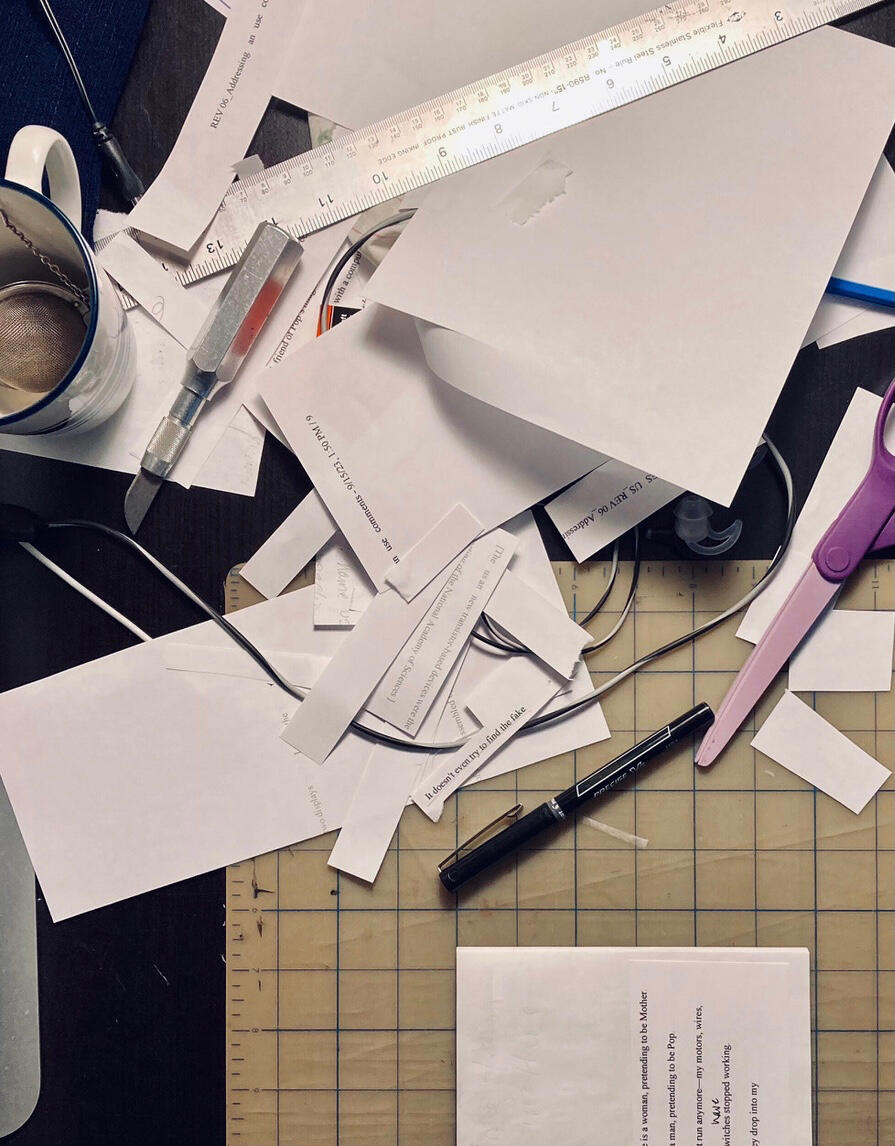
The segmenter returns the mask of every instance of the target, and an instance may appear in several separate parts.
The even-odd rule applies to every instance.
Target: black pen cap
[[[715,720],[715,715],[709,704],[701,703],[696,706],[669,724],[669,728],[673,739],[682,738],[691,733],[697,733],[705,730]]]

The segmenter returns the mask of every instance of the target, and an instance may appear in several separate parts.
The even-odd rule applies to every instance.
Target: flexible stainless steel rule
[[[189,264],[176,271],[181,283],[192,283],[234,265],[260,220],[273,220],[298,239],[399,195],[772,46],[873,5],[874,0],[677,0],[642,15],[503,71],[285,161],[234,184]]]

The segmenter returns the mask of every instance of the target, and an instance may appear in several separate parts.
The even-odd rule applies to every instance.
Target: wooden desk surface
[[[25,1127],[7,1140],[13,1146],[105,1146],[114,1143],[205,1146],[224,1142],[224,873],[214,873],[54,926],[41,903],[39,925],[43,1083],[37,1110]],[[201,490],[166,489],[139,539],[199,592],[220,603],[226,570],[250,554],[286,515],[310,485],[294,457],[268,437],[255,500]],[[113,125],[146,184],[156,175],[173,143],[214,46],[222,18],[199,0],[153,0],[133,69]],[[15,547],[2,553],[5,599],[0,630],[0,688],[11,688],[129,645],[127,634]],[[792,465],[799,497],[802,501],[855,386],[881,391],[895,372],[895,329],[820,352],[810,347],[798,356],[772,421],[776,440]],[[0,486],[4,498],[53,516],[89,517],[121,527],[127,476],[0,452]],[[55,539],[47,553],[155,635],[195,620],[193,611],[122,552],[75,533]],[[778,496],[768,475],[760,471],[748,478],[737,506],[747,523],[735,556],[768,556],[774,547],[783,520]],[[268,112],[251,148],[270,164],[309,146],[307,124],[301,112],[276,104]],[[895,46],[895,5],[890,3],[847,22],[850,29]],[[554,533],[550,550],[556,559],[567,556]],[[647,550],[655,558],[670,555],[658,541]],[[886,151],[895,163],[895,138]],[[105,205],[121,208],[109,192]]]

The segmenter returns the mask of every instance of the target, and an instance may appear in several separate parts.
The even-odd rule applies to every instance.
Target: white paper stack
[[[540,1146],[553,1140],[568,1146],[616,1146],[620,1143],[760,1142],[784,1146],[811,1146],[811,1055],[808,951],[796,949],[652,948],[460,948],[457,952],[457,1146]]]

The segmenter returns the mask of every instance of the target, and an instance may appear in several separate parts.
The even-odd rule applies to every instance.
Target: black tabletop
[[[140,1144],[221,1144],[224,1140],[224,877],[219,871],[56,925],[39,902],[40,997],[43,1077],[41,1097],[31,1121],[6,1141],[17,1146]],[[226,570],[252,553],[294,506],[310,484],[294,457],[268,436],[255,499],[172,485],[163,491],[140,534],[140,541],[204,597],[220,606]],[[214,47],[222,18],[200,0],[151,0],[149,17],[113,126],[146,185],[156,175],[172,146]],[[0,636],[0,689],[12,688],[132,644],[126,631],[59,582],[16,546],[0,552],[4,590]],[[895,330],[887,330],[822,351],[810,346],[798,355],[770,425],[794,473],[798,501],[802,502],[854,389],[859,385],[881,393],[895,372]],[[196,612],[126,553],[87,534],[66,531],[43,546],[49,555],[151,633],[160,634],[196,621]],[[122,507],[128,476],[0,452],[1,497],[53,517],[87,517],[123,528]],[[764,465],[748,475],[734,507],[746,526],[733,556],[767,557],[775,547],[783,521],[782,500],[770,470]],[[269,165],[310,146],[305,115],[276,102],[271,106],[251,147]],[[845,22],[848,29],[895,46],[895,5],[889,3]],[[659,559],[673,554],[662,536],[670,521],[661,513],[646,555]],[[561,542],[542,519],[552,557],[568,557]],[[122,209],[111,189],[105,189],[105,206]],[[895,139],[890,138],[887,156],[895,162]]]

